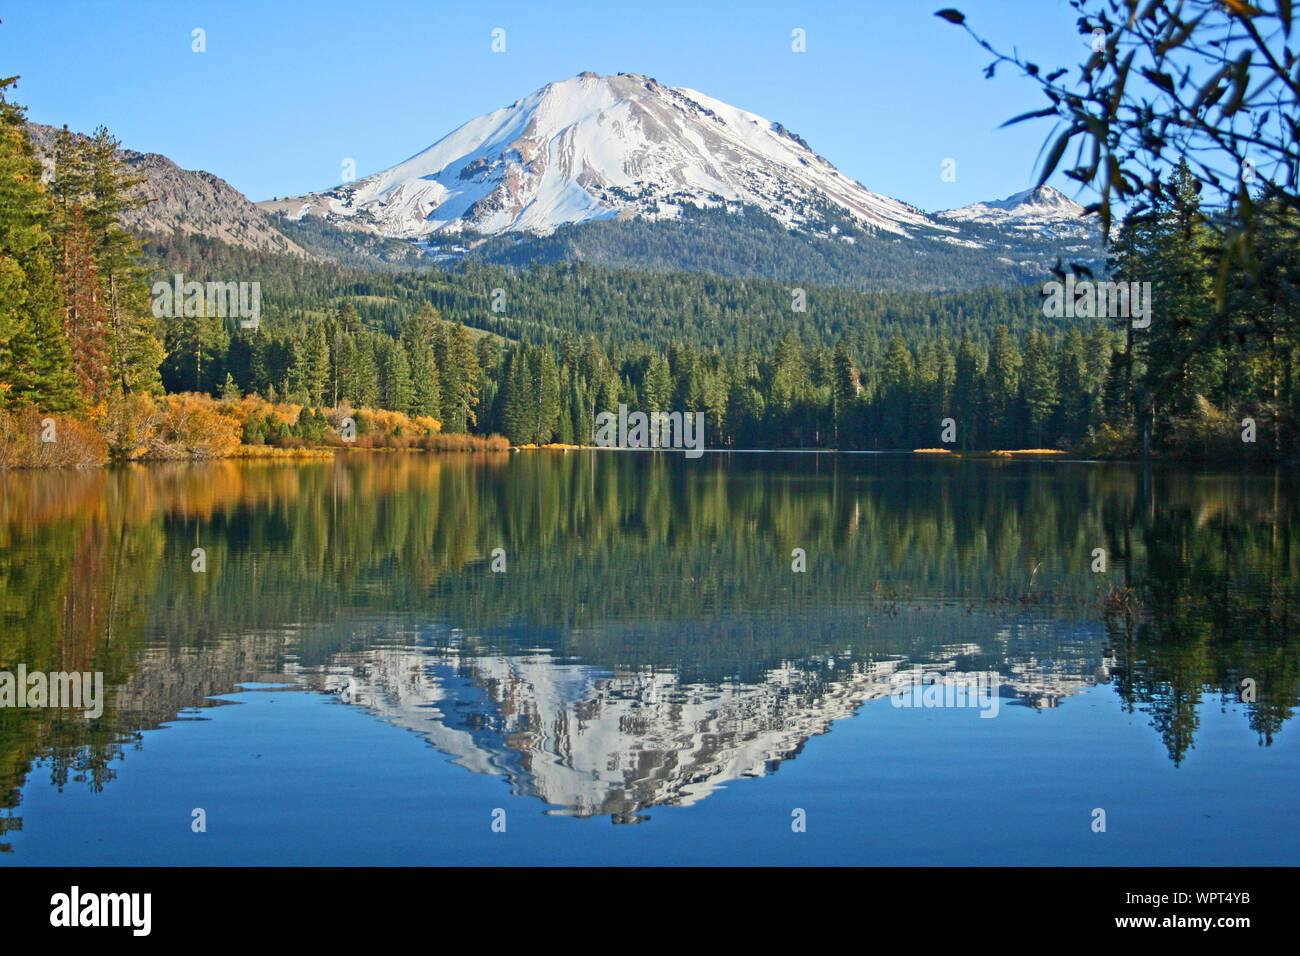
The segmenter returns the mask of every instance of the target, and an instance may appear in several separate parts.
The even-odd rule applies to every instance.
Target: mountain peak
[[[1066,196],[1050,185],[1044,184],[1035,188],[1016,193],[1006,199],[987,203],[990,208],[997,208],[1013,211],[1022,207],[1058,210],[1069,215],[1078,216],[1083,214],[1083,207]]]
[[[938,213],[941,217],[962,221],[977,219],[995,220],[1004,219],[1057,218],[1074,220],[1084,216],[1084,207],[1070,199],[1050,185],[1044,184],[1014,194],[1004,199],[980,202]]]
[[[691,89],[662,86],[653,78],[632,71],[605,77],[586,70],[570,78],[549,83],[511,105],[472,120],[397,166],[327,191],[260,204],[295,218],[312,214],[391,237],[416,239],[469,230],[485,234],[519,231],[547,234],[562,224],[631,216],[653,220],[678,218],[689,207],[756,205],[790,228],[816,230],[830,215],[854,221],[864,228],[902,236],[933,223],[916,208],[871,192],[843,174],[786,127]]]
[[[1072,200],[1050,185],[1043,184],[1014,194],[1004,199],[981,202],[937,213],[936,217],[949,222],[999,227],[1016,233],[1067,238],[1088,238],[1095,230],[1094,220],[1085,214],[1083,206]]]

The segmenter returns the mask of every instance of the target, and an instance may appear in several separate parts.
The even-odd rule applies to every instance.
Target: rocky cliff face
[[[276,229],[270,216],[250,202],[224,180],[208,172],[185,170],[163,155],[119,148],[117,155],[121,161],[147,178],[135,191],[151,201],[146,206],[123,216],[123,226],[138,234],[158,233],[168,235],[174,231],[217,239],[238,247],[313,258],[310,253]],[[50,174],[57,129],[51,126],[28,124],[33,144]]]

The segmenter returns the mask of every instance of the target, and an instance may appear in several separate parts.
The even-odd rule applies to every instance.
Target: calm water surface
[[[1290,475],[1203,473],[1084,463],[951,461],[892,456],[524,453],[498,456],[351,455],[334,462],[145,466],[110,471],[0,474],[0,671],[103,671],[107,704],[94,721],[73,710],[0,707],[0,864],[826,863],[841,864],[1293,864],[1300,860],[1300,752],[1291,718],[1300,692],[1298,494]],[[943,682],[981,690],[945,697]]]

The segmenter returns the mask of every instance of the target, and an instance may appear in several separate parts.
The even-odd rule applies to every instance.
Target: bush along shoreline
[[[340,450],[389,450],[447,452],[503,452],[511,447],[500,435],[443,434],[438,420],[384,410],[350,407],[314,408],[289,402],[273,403],[255,396],[223,400],[196,393],[155,396],[144,393],[79,414],[39,411],[31,406],[0,411],[0,469],[67,467],[95,467],[135,461],[198,461],[233,458],[325,458]]]

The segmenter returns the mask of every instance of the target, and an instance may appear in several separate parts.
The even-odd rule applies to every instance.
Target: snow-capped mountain
[[[673,219],[687,206],[754,205],[788,227],[831,234],[836,218],[879,233],[908,238],[915,229],[953,231],[955,227],[935,221],[913,206],[872,192],[846,176],[784,126],[686,88],[670,88],[635,72],[603,77],[589,72],[550,84],[511,105],[470,121],[398,166],[325,192],[264,202],[261,207],[296,218],[314,214],[397,238],[418,239],[435,233],[468,230],[490,235],[514,230],[546,235],[560,225],[612,218]]]
[[[327,191],[254,204],[216,175],[183,170],[160,155],[121,152],[147,179],[139,191],[155,201],[146,210],[123,217],[124,225],[144,235],[180,231],[251,249],[317,258],[363,269],[405,268],[466,258],[513,267],[581,261],[610,269],[679,270],[873,290],[939,291],[1040,281],[1059,257],[1103,268],[1099,231],[1080,206],[1049,187],[933,214],[869,190],[838,170],[785,127],[687,88],[668,88],[634,72],[604,77],[585,73],[544,87],[521,101],[471,121],[398,166]],[[31,125],[33,141],[44,155],[52,149],[54,129]]]
[[[1019,231],[1037,233],[1049,232],[1056,236],[1080,234],[1094,228],[1092,221],[1084,217],[1084,207],[1047,184],[1033,189],[1022,191],[1002,200],[979,202],[966,206],[937,213],[938,218],[954,222],[973,223],[1003,227]]]

